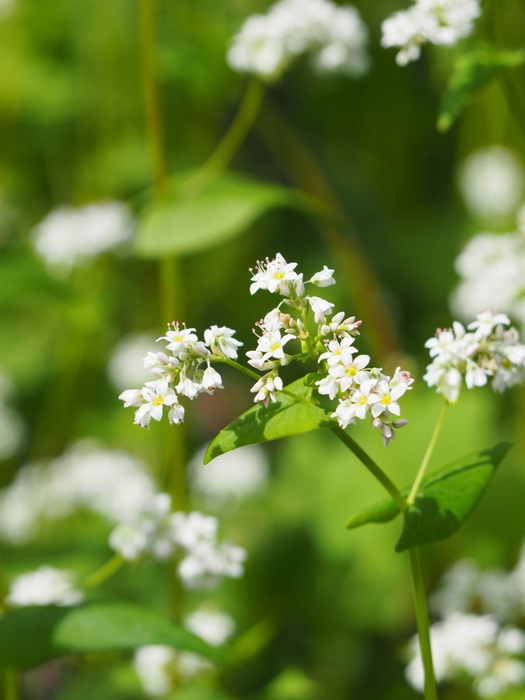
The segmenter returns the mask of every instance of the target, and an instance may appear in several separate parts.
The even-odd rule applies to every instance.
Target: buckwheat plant
[[[525,380],[525,348],[507,316],[486,310],[466,327],[455,321],[452,330],[440,330],[426,344],[432,360],[423,379],[444,396],[444,406],[412,486],[400,490],[379,465],[353,439],[345,429],[359,421],[368,421],[380,434],[385,447],[395,438],[396,431],[408,423],[401,416],[400,401],[414,382],[409,372],[398,367],[391,377],[372,364],[370,356],[360,353],[356,344],[362,322],[334,308],[334,304],[312,292],[335,284],[334,271],[326,266],[307,280],[279,252],[274,259],[258,262],[251,272],[250,294],[266,291],[280,300],[255,326],[256,347],[246,352],[247,366],[238,361],[240,344],[231,328],[215,325],[206,330],[201,341],[194,329],[178,322],[169,323],[167,333],[158,339],[166,344],[161,352],[149,352],[143,361],[155,378],[140,389],[128,389],[119,396],[125,407],[135,407],[135,424],[148,428],[166,414],[170,423],[182,423],[185,414],[184,401],[223,388],[222,377],[213,365],[226,364],[254,378],[254,406],[220,432],[207,449],[205,463],[236,448],[323,428],[329,428],[379,480],[391,499],[351,517],[346,526],[351,529],[370,522],[387,523],[402,512],[405,524],[395,551],[409,550],[419,637],[418,647],[424,673],[414,684],[424,689],[426,700],[437,699],[424,582],[418,546],[447,537],[457,530],[472,510],[509,446],[504,443],[468,456],[429,476],[424,476],[449,405],[457,402],[463,382],[469,390],[491,382],[497,392]],[[161,524],[166,515],[162,512],[151,532],[172,532],[170,544],[161,538],[161,547],[184,546],[191,560],[191,547],[180,540],[174,520]],[[293,363],[310,364],[312,371],[292,383],[285,383],[286,368]],[[129,559],[135,557],[135,550],[149,550],[158,557],[143,529],[134,526],[140,537],[130,545]],[[122,548],[127,545],[115,533],[112,540]],[[234,575],[225,563],[218,574]],[[211,572],[203,565],[203,576]]]

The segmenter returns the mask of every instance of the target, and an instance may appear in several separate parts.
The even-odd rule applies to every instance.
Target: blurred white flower
[[[455,44],[461,39],[470,35],[473,31],[474,21],[481,13],[479,0],[417,0],[414,4],[407,9],[396,12],[385,20],[382,25],[383,34],[381,44],[384,48],[397,47],[401,48],[396,57],[397,63],[402,66],[419,58],[421,45],[427,41],[437,45],[450,46]]]
[[[144,334],[130,335],[122,339],[114,349],[108,364],[108,374],[111,381],[117,389],[123,390],[130,386],[141,386],[151,379],[151,373],[150,369],[145,367],[145,360],[155,342],[155,337],[148,333]]]
[[[162,645],[148,645],[138,649],[135,653],[133,662],[134,668],[139,678],[145,694],[155,697],[165,696],[171,689],[176,676],[176,664],[177,654],[176,650],[171,647]]]
[[[443,618],[448,617],[456,613],[463,613],[470,612],[476,595],[481,575],[474,562],[467,560],[456,562],[441,578],[438,589],[430,596],[430,606],[433,612]]]
[[[186,628],[212,646],[219,646],[228,640],[232,635],[235,629],[235,622],[232,617],[225,613],[219,612],[215,610],[210,610],[202,607],[185,618],[184,623]]]
[[[32,234],[36,251],[49,267],[68,269],[118,245],[129,239],[133,230],[133,219],[126,204],[116,201],[107,201],[76,208],[65,205],[54,210],[34,229]]]
[[[278,0],[265,15],[254,15],[248,18],[232,41],[227,57],[227,62],[234,70],[256,74],[264,80],[271,81],[278,80],[296,57],[305,53],[311,55],[314,67],[321,72],[338,72],[357,78],[368,72],[370,62],[366,51],[368,42],[368,31],[357,10],[352,5],[338,6],[329,0]]]
[[[443,621],[434,624],[431,628],[431,642],[435,674],[438,682],[464,672],[473,676],[481,675],[490,669],[493,659],[491,648],[496,642],[499,630],[497,622],[491,616],[481,616],[456,613]],[[422,690],[424,686],[424,674],[418,636],[411,641],[411,651],[412,659],[406,669],[406,676],[410,683],[418,690]]]
[[[467,205],[475,215],[490,220],[496,220],[512,216],[522,200],[524,188],[524,175],[523,166],[512,151],[501,146],[489,146],[475,151],[466,158],[459,171],[458,178],[459,187]]]
[[[9,605],[17,607],[35,605],[41,606],[55,604],[61,606],[68,606],[75,605],[83,600],[83,595],[80,591],[74,590],[71,572],[61,570],[47,566],[42,566],[35,571],[23,574],[17,577],[11,585],[9,593],[6,597],[6,601]]]
[[[450,304],[453,311],[460,318],[466,320],[476,314],[482,309],[491,307],[500,309],[516,319],[522,324],[525,323],[525,299],[523,295],[525,288],[525,235],[521,232],[502,234],[480,233],[469,241],[456,260],[455,266],[460,278],[460,283],[451,295]]]
[[[66,516],[82,507],[100,514],[112,522],[118,522],[137,514],[155,493],[154,483],[144,463],[121,450],[110,451],[99,448],[93,442],[85,440],[76,444],[48,466],[40,465],[28,465],[19,470],[13,483],[0,492],[0,537],[13,543],[20,543],[28,540],[36,534],[39,522],[43,519],[52,520]]]
[[[206,447],[198,451],[191,460],[189,467],[189,471],[192,488],[195,492],[203,495],[210,506],[220,506],[229,500],[240,500],[248,497],[264,488],[267,482],[269,474],[269,466],[264,449],[255,445],[240,448],[217,457],[207,464],[203,463]]]

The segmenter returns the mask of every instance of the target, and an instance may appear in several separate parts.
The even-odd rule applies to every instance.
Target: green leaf
[[[404,513],[404,523],[402,533],[396,547],[396,551],[400,552],[415,546],[419,546],[445,538],[457,531],[476,505],[498,465],[511,447],[510,443],[500,443],[494,447],[469,455],[442,469],[433,473],[424,481],[415,501]],[[347,523],[346,527],[352,529],[368,523],[385,523],[394,519],[401,512],[395,502],[390,499],[353,516]],[[410,493],[410,486],[401,491],[405,497]]]
[[[181,650],[192,651],[206,657],[220,661],[224,659],[224,652],[209,645],[178,624],[158,614],[130,603],[113,602],[109,603],[88,603],[74,608],[47,606],[20,608],[10,611],[0,618],[0,664],[24,669],[29,668],[67,653],[98,652],[113,650],[127,650],[150,644],[168,645]]]
[[[192,651],[207,657],[222,658],[222,653],[191,633],[183,627],[156,613],[131,603],[114,602],[88,604],[71,610],[59,623],[54,632],[53,639],[56,645],[62,648],[74,651],[104,651],[118,649],[130,649],[149,644],[161,644],[188,651]]]
[[[220,176],[196,197],[175,199],[162,203],[151,203],[139,221],[135,243],[136,254],[146,258],[156,258],[172,255],[187,255],[216,246],[239,235],[267,211],[279,207],[291,207],[309,211],[322,210],[322,206],[311,197],[294,190],[261,182],[229,173]]]
[[[474,50],[460,56],[456,62],[448,87],[442,99],[442,104],[437,126],[439,131],[446,132],[462,112],[472,97],[483,87],[504,70],[521,66],[525,61],[525,49],[510,51],[499,51],[485,48]]]
[[[386,523],[391,521],[400,514],[399,508],[395,502],[391,500],[387,500],[360,512],[349,519],[346,524],[346,529],[354,529],[368,523]]]
[[[266,406],[260,403],[248,410],[219,433],[209,446],[205,456],[205,464],[220,455],[242,446],[266,442],[323,428],[335,427],[338,421],[331,418],[332,409],[321,407],[312,397],[313,389],[312,385],[318,374],[309,374],[287,386],[283,391],[277,393],[277,401]]]

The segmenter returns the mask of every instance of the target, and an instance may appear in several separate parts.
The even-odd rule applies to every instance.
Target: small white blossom
[[[308,298],[309,304],[314,314],[314,319],[316,323],[320,324],[324,324],[326,320],[326,315],[331,315],[334,304],[327,301],[319,297],[313,296]]]
[[[66,270],[118,245],[129,238],[133,230],[133,221],[128,207],[123,202],[109,201],[89,205],[75,209],[67,206],[60,207],[49,214],[32,232],[35,248],[40,257],[52,268],[58,267]]]
[[[290,295],[290,284],[297,279],[297,275],[294,271],[298,263],[288,263],[280,253],[277,253],[275,259],[257,263],[257,272],[251,277],[252,283],[250,287],[250,292],[253,296],[259,289],[267,290],[272,293],[279,293],[285,296]]]
[[[251,389],[251,392],[256,394],[253,402],[263,402],[265,406],[268,406],[269,401],[276,402],[277,400],[276,392],[283,390],[283,381],[276,371],[274,370],[261,377]]]
[[[311,283],[319,287],[324,287],[332,285],[336,283],[334,277],[333,278],[334,270],[328,268],[325,264],[322,271],[315,273],[309,281]]]
[[[157,421],[161,420],[165,406],[169,408],[173,405],[178,403],[177,396],[166,380],[159,380],[154,382],[148,382],[142,390],[142,396],[144,403],[136,410],[134,423],[142,427],[148,428],[152,418]]]
[[[185,618],[184,623],[185,627],[189,630],[212,646],[219,646],[225,643],[232,635],[235,629],[235,623],[232,617],[224,613],[204,608],[201,608]]]
[[[244,344],[233,337],[235,331],[224,326],[220,327],[213,325],[209,329],[205,330],[204,335],[205,342],[209,347],[213,354],[223,355],[230,359],[235,359],[238,357],[237,348]]]
[[[50,605],[69,606],[75,605],[82,601],[83,595],[80,591],[74,590],[71,572],[61,570],[47,566],[42,566],[36,571],[20,575],[14,580],[6,597],[6,601],[10,606],[19,607],[35,605],[40,606]]]

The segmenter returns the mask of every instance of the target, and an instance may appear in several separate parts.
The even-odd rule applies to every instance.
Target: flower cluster
[[[67,270],[105,251],[112,249],[130,238],[135,223],[126,204],[115,200],[87,205],[79,208],[63,206],[52,211],[33,231],[34,246],[41,258],[52,268],[59,268]]]
[[[87,439],[74,445],[47,466],[39,464],[26,465],[19,470],[13,483],[0,492],[0,537],[14,544],[30,540],[38,531],[41,522],[65,517],[82,508],[98,513],[110,521],[115,523],[140,511],[144,505],[155,493],[154,483],[143,462],[120,450],[106,451]]]
[[[210,662],[193,652],[179,652],[172,648],[164,645],[148,645],[137,649],[133,661],[134,668],[139,678],[144,691],[148,695],[155,697],[167,695],[173,688],[177,679],[187,680],[211,668]],[[213,610],[203,608],[196,611],[184,619],[184,626],[194,634],[213,646],[219,646],[225,643],[231,636],[235,629],[235,622],[229,615]]]
[[[459,39],[469,36],[473,32],[474,20],[481,15],[480,0],[418,0],[408,9],[396,12],[384,21],[382,25],[383,34],[381,43],[384,48],[401,47],[395,59],[402,66],[419,58],[422,44],[428,41],[436,45],[451,46],[457,43]]]
[[[352,6],[338,6],[330,0],[278,0],[265,15],[258,14],[249,17],[233,40],[227,55],[228,64],[236,71],[253,73],[267,81],[277,81],[290,64],[299,56],[305,54],[312,56],[314,67],[321,72],[338,72],[354,77],[360,77],[368,71],[369,60],[366,50],[368,39],[368,31],[357,10]]]
[[[137,407],[134,423],[142,427],[149,427],[151,419],[160,421],[166,407],[170,424],[183,422],[185,410],[178,400],[181,395],[193,400],[199,394],[204,392],[211,394],[218,388],[223,388],[221,375],[210,365],[212,361],[237,358],[237,348],[243,344],[232,336],[236,332],[226,327],[212,326],[204,332],[204,342],[199,340],[194,328],[190,328],[173,321],[168,327],[167,334],[157,340],[167,341],[166,349],[169,355],[164,352],[149,352],[144,359],[144,365],[157,379],[146,383],[142,389],[132,389],[123,391],[119,397],[124,403],[124,407]]]
[[[83,594],[73,587],[71,572],[61,570],[48,566],[42,566],[35,571],[22,574],[13,581],[6,599],[7,604],[14,607],[55,605],[64,606],[76,605],[83,600]]]
[[[427,369],[424,379],[430,387],[435,385],[449,403],[457,402],[463,379],[468,388],[485,385],[491,376],[494,390],[500,392],[523,381],[525,377],[525,345],[520,343],[518,331],[512,327],[506,330],[505,326],[510,326],[510,322],[506,314],[495,314],[489,309],[478,314],[476,320],[468,325],[467,330],[460,322],[454,322],[452,329],[438,330],[435,337],[430,339],[425,343],[433,360]]]
[[[434,664],[437,680],[461,678],[466,675],[471,678],[475,692],[482,697],[498,696],[513,686],[521,686],[525,681],[525,633],[515,625],[522,623],[525,612],[525,548],[517,565],[512,572],[496,571],[480,572],[472,562],[465,561],[459,562],[446,573],[438,589],[431,599],[432,610],[442,618],[430,628]],[[411,659],[406,670],[407,678],[414,687],[422,691],[424,676],[418,640],[416,636],[411,642],[410,655]]]
[[[370,357],[359,353],[354,344],[361,322],[340,312],[333,314],[334,304],[320,297],[307,295],[305,283],[323,287],[335,284],[333,271],[325,267],[305,282],[302,273],[296,273],[297,263],[289,263],[278,253],[275,259],[259,262],[252,274],[251,294],[261,289],[284,296],[283,301],[257,324],[258,349],[247,353],[249,364],[265,373],[252,389],[256,401],[276,401],[276,391],[284,388],[278,369],[294,360],[316,359],[322,376],[316,383],[319,394],[328,396],[330,400],[340,399],[333,416],[343,428],[370,415],[373,426],[381,429],[385,447],[395,436],[394,430],[405,425],[407,421],[401,419],[398,401],[414,382],[409,373],[398,368],[393,377],[384,374],[380,368],[369,368]],[[289,341],[299,341],[301,351],[294,356],[286,351]],[[297,312],[297,318],[280,310],[282,304]],[[313,315],[314,332],[312,332],[309,314]]]
[[[142,556],[149,555],[157,559],[164,560],[176,554],[183,556],[178,565],[178,573],[185,586],[190,589],[212,588],[219,583],[222,577],[240,578],[244,571],[243,564],[246,558],[246,550],[227,541],[218,542],[218,519],[195,511],[188,514],[181,512],[171,513],[171,499],[168,494],[160,493],[153,498],[134,519],[130,519],[118,524],[111,534],[109,540],[110,546],[128,560],[134,560]]]

